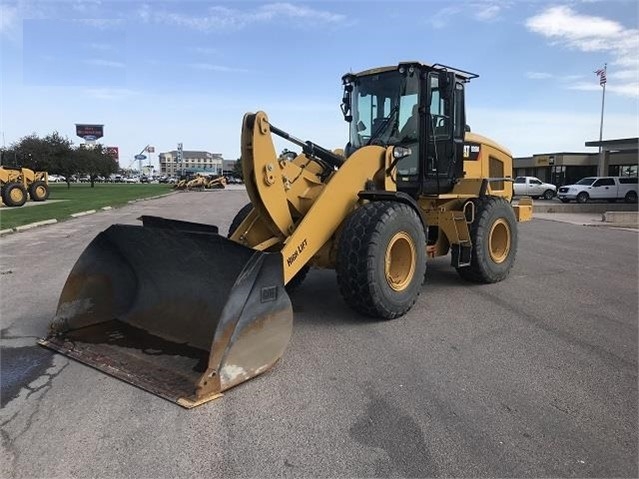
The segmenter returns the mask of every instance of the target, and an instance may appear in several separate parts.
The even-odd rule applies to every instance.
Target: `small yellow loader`
[[[292,334],[293,316],[288,290],[299,285],[310,267],[335,269],[341,294],[356,314],[381,319],[399,318],[410,310],[421,292],[428,258],[450,254],[451,265],[465,282],[493,283],[507,278],[515,260],[518,235],[517,222],[531,219],[533,205],[526,199],[512,205],[512,156],[503,146],[467,130],[464,103],[466,85],[478,75],[439,64],[407,62],[343,76],[342,112],[351,132],[344,151],[329,151],[309,141],[303,141],[274,126],[263,111],[244,115],[241,136],[242,171],[250,203],[239,211],[226,238],[214,226],[145,216],[141,226],[116,224],[99,234],[80,256],[64,286],[48,337],[39,343],[181,405],[190,408],[220,396],[222,392],[270,369],[282,355]],[[278,158],[273,142],[273,134],[300,146],[302,152],[292,159]]]

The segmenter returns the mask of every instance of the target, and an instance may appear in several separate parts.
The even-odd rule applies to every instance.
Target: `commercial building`
[[[205,172],[217,175],[222,173],[224,161],[221,154],[204,151],[195,151],[185,150],[181,151],[182,157],[180,162],[177,149],[167,152],[159,153],[160,174],[170,176],[179,176],[186,173]]]
[[[545,182],[551,183],[558,186],[574,183],[582,178],[589,176],[637,176],[639,167],[639,138],[629,138],[612,140],[586,142],[584,146],[593,147],[601,147],[603,153],[564,152],[537,154],[530,157],[524,157],[514,158],[513,169],[514,176],[534,176]]]

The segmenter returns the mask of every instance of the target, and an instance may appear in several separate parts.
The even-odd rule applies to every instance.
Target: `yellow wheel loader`
[[[50,193],[48,183],[48,173],[45,171],[36,171],[26,168],[22,168],[22,177],[24,181],[24,185],[33,201],[44,201],[48,198]]]
[[[80,256],[64,286],[50,332],[42,344],[188,408],[218,397],[222,392],[270,369],[282,355],[292,334],[293,314],[286,287],[300,282],[309,267],[335,268],[343,299],[356,313],[380,319],[393,319],[408,313],[422,290],[427,258],[450,254],[451,264],[465,280],[488,283],[504,280],[512,268],[517,248],[517,221],[529,220],[533,211],[530,201],[512,205],[512,156],[495,142],[467,131],[464,106],[465,87],[475,74],[437,64],[411,62],[344,75],[343,115],[350,126],[350,137],[343,154],[303,141],[272,125],[264,112],[246,114],[243,119],[241,145],[243,176],[251,202],[238,213],[226,239],[215,226],[142,216],[142,226],[117,224],[100,233]],[[302,152],[293,159],[278,158],[273,143],[274,134],[301,147]]]
[[[216,178],[210,177],[207,182],[205,186],[205,188],[210,189],[225,189],[227,184],[227,179],[223,176],[221,176]]]
[[[21,169],[19,168],[0,167],[0,195],[3,204],[12,207],[18,207],[24,205],[28,198],[27,190],[24,185],[24,181]]]

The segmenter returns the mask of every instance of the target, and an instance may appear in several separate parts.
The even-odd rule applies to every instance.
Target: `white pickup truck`
[[[515,177],[513,188],[514,196],[529,196],[535,199],[541,197],[547,200],[553,199],[557,191],[557,187],[554,185],[549,183],[545,183],[535,177],[523,176]]]
[[[579,203],[585,203],[590,200],[607,200],[613,203],[619,199],[625,200],[628,203],[636,203],[638,196],[638,181],[637,177],[587,177],[580,180],[573,185],[567,185],[559,187],[558,197],[562,202],[567,203],[572,200],[576,200]]]

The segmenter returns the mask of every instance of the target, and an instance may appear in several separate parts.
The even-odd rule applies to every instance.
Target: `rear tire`
[[[30,198],[34,201],[44,201],[48,199],[50,192],[48,186],[45,182],[41,181],[34,181],[29,187],[29,194]]]
[[[7,205],[11,207],[19,207],[25,204],[27,200],[27,192],[25,188],[22,184],[16,182],[12,182],[4,185],[2,192],[2,196],[3,202]]]
[[[424,228],[418,215],[410,206],[392,201],[380,201],[368,203],[355,210],[346,220],[339,241],[336,269],[337,279],[341,294],[348,305],[358,313],[375,318],[392,319],[402,316],[411,309],[420,293],[423,285],[426,267],[425,236]]]
[[[227,238],[230,238],[248,215],[253,209],[252,203],[248,203],[238,211],[231,223],[228,231]],[[310,269],[309,265],[305,265],[298,272],[285,286],[288,293],[291,293],[295,290],[302,284]]]
[[[486,197],[476,200],[476,212],[475,219],[471,226],[470,234],[473,245],[470,266],[457,268],[459,275],[466,280],[479,283],[493,283],[501,281],[507,277],[514,264],[517,250],[518,240],[516,217],[512,208],[503,198],[493,197]]]
[[[582,192],[577,195],[576,200],[579,203],[583,204],[587,202],[589,198],[589,196],[586,192]]]
[[[637,203],[638,198],[637,193],[638,192],[630,191],[624,197],[626,203]]]

